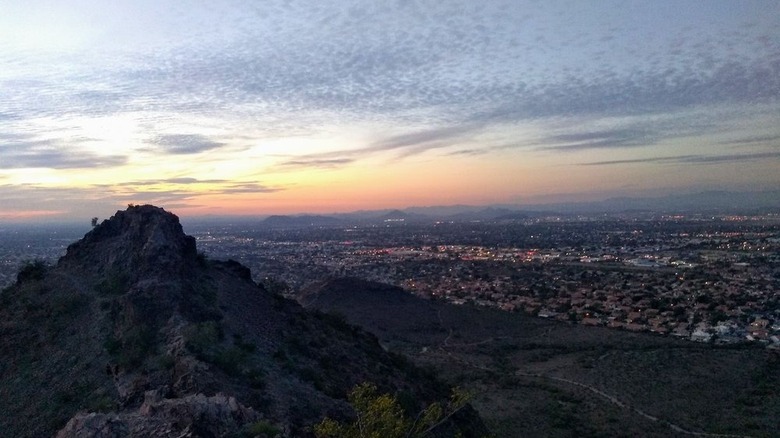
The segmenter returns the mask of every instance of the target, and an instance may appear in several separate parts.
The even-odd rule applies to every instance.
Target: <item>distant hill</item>
[[[521,314],[465,305],[459,306],[418,298],[398,287],[353,279],[330,279],[312,285],[301,293],[299,300],[305,307],[338,314],[374,333],[387,348],[405,352],[418,363],[433,368],[440,377],[478,394],[472,402],[497,437],[598,436],[684,437],[694,435],[776,437],[780,405],[780,355],[755,344],[720,346],[690,342],[661,336],[570,324]]]
[[[449,220],[458,222],[479,220],[483,221],[522,220],[545,215],[638,212],[679,213],[711,213],[715,214],[776,212],[780,210],[780,190],[746,192],[713,191],[653,197],[614,197],[599,201],[520,204],[429,206],[425,207],[417,206],[389,212],[384,209],[373,214],[402,216],[408,214],[432,220]],[[362,211],[354,217],[370,217],[372,212]],[[343,214],[342,217],[351,217],[353,214]]]
[[[432,222],[431,218],[420,214],[409,213],[404,211],[398,210],[393,210],[386,213],[382,214],[372,220],[375,222],[385,223],[392,222],[403,222],[407,223],[426,222]]]
[[[780,210],[780,190],[773,191],[746,192],[712,191],[655,197],[615,197],[601,201],[541,204],[521,206],[523,209],[534,210],[541,209],[549,211],[557,211],[561,213],[612,213],[628,211],[645,211],[665,213],[750,213]]]
[[[262,226],[272,228],[293,228],[316,227],[326,227],[339,226],[343,225],[343,221],[335,217],[318,215],[297,215],[293,216],[281,215],[274,215],[267,218],[260,222]]]
[[[529,218],[528,214],[519,211],[506,208],[492,207],[486,208],[474,211],[460,213],[447,217],[447,219],[460,222],[469,221],[491,221],[514,220],[521,220]]]
[[[226,217],[212,216],[189,218],[188,223],[198,225],[228,222],[253,226],[259,219],[262,226],[272,228],[334,227],[355,225],[399,223],[410,224],[427,224],[439,221],[466,222],[477,221],[522,221],[533,218],[585,214],[658,213],[723,214],[759,214],[780,212],[780,190],[747,192],[714,191],[654,197],[615,197],[598,201],[512,204],[433,206],[416,206],[400,209],[363,210],[325,215],[304,214],[296,215],[275,215],[261,219],[255,216]]]
[[[132,206],[100,224],[71,246],[54,267],[34,262],[19,272],[17,282],[0,294],[0,437],[196,437],[255,436],[254,430],[277,431],[265,436],[312,437],[311,426],[326,415],[344,420],[353,414],[344,397],[354,385],[367,381],[377,384],[382,391],[406,395],[414,410],[449,396],[448,388],[401,357],[383,350],[374,336],[327,314],[306,311],[298,303],[267,292],[251,280],[250,270],[234,261],[209,260],[197,251],[195,239],[184,234],[177,217],[155,206]],[[466,436],[481,436],[487,432],[473,409],[464,409],[433,436],[454,436],[458,428]]]
[[[443,332],[436,318],[438,305],[415,296],[401,288],[385,284],[353,278],[334,278],[311,284],[301,291],[298,300],[304,307],[329,312],[343,313],[350,322],[365,327],[383,337],[388,334],[409,330],[417,331],[421,334],[432,335]]]

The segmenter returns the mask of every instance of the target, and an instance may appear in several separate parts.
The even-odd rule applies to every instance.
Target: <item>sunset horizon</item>
[[[654,197],[712,191],[753,192],[779,190],[780,179],[780,5],[763,2],[604,2],[594,5],[575,2],[397,2],[378,5],[355,2],[292,4],[272,1],[255,6],[232,0],[186,5],[175,2],[40,1],[7,3],[0,19],[0,124],[0,222],[75,221],[94,216],[107,217],[128,204],[156,204],[182,216],[264,216],[276,214],[321,214],[441,205],[517,205],[599,201],[615,197]]]

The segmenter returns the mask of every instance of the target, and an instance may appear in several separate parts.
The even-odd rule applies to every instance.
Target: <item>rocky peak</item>
[[[180,273],[191,267],[197,256],[195,238],[185,235],[177,216],[159,207],[148,205],[131,206],[127,210],[117,211],[115,215],[99,224],[79,241],[69,246],[66,254],[59,263],[67,265],[75,264],[100,273],[118,271],[138,274],[163,273]]]

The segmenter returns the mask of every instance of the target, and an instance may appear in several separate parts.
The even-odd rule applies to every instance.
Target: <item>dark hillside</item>
[[[339,314],[372,332],[390,349],[407,353],[416,363],[433,367],[441,377],[478,393],[473,404],[493,432],[502,437],[620,437],[631,436],[656,437],[681,436],[734,436],[775,437],[780,426],[780,355],[755,344],[720,346],[678,340],[666,337],[570,324],[492,309],[453,305],[421,299],[397,287],[351,279],[335,279],[316,284],[304,291],[300,300],[306,307]]]
[[[397,333],[415,333],[416,338],[429,337],[436,338],[445,333],[437,318],[438,306],[431,302],[418,298],[401,288],[390,285],[353,278],[335,278],[333,279],[311,284],[301,292],[298,301],[305,307],[338,314],[348,309],[344,314],[350,322],[366,327],[383,340],[391,338]],[[328,293],[322,293],[325,289]]]
[[[25,437],[160,436],[164,437],[241,436],[259,428],[283,436],[310,436],[310,426],[325,417],[347,418],[352,414],[344,396],[354,385],[366,381],[375,382],[383,392],[413,394],[419,407],[448,396],[449,389],[396,354],[386,353],[373,335],[326,314],[306,311],[297,303],[269,293],[252,281],[248,269],[236,262],[210,261],[197,253],[194,239],[184,234],[176,216],[154,206],[132,206],[94,228],[83,239],[71,245],[56,266],[30,265],[20,273],[18,282],[1,293],[0,312],[0,436]],[[472,410],[459,417],[466,436],[480,436],[485,430]]]

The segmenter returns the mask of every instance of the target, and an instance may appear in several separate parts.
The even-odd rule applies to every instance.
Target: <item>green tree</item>
[[[357,418],[351,424],[343,424],[329,418],[325,419],[314,427],[315,434],[319,438],[423,438],[465,406],[470,398],[470,395],[456,388],[446,406],[436,403],[430,405],[418,414],[414,420],[410,420],[404,415],[404,411],[396,398],[388,394],[379,394],[376,386],[370,383],[363,383],[353,388],[347,398],[355,411]]]

